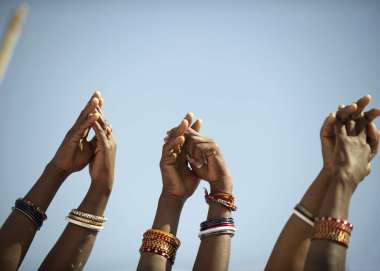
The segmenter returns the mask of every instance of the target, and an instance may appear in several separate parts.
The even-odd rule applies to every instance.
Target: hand
[[[348,123],[354,120],[356,121],[350,125],[356,125],[357,135],[363,127],[366,127],[368,136],[366,141],[370,144],[372,151],[372,159],[377,152],[378,144],[379,140],[377,138],[377,130],[373,120],[380,115],[380,110],[376,108],[364,113],[363,110],[369,104],[371,97],[367,95],[361,98],[357,101],[348,106],[340,105],[337,113],[331,113],[326,119],[321,129],[320,135],[322,146],[322,152],[324,164],[323,170],[329,174],[332,173],[334,166],[332,159],[334,148],[336,143],[335,126],[337,117],[344,123]]]
[[[201,121],[197,120],[192,125],[193,117],[193,113],[188,113],[177,127],[169,131],[168,135],[165,139],[165,143],[163,147],[160,165],[163,183],[163,187],[162,196],[166,197],[170,197],[184,201],[193,194],[200,181],[199,177],[191,170],[187,166],[187,160],[185,154],[182,150],[186,140],[184,134],[191,124],[192,129],[199,131],[201,127]]]
[[[349,184],[355,190],[357,186],[370,172],[371,166],[370,161],[373,159],[377,152],[379,141],[379,134],[373,121],[376,117],[380,115],[380,109],[376,108],[363,113],[363,111],[370,101],[370,96],[365,96],[349,106],[340,106],[335,119],[334,124],[331,120],[327,121],[330,132],[333,125],[335,132],[335,138],[332,136],[332,155],[327,155],[332,170],[337,178]],[[324,150],[331,150],[329,147]]]
[[[100,92],[96,91],[80,114],[73,127],[69,130],[60,146],[51,162],[58,170],[68,174],[81,170],[89,163],[93,156],[94,152],[93,146],[86,138],[90,127],[97,121],[100,116],[96,109],[98,107],[102,107],[103,99]]]
[[[188,156],[187,157],[196,175],[210,183],[211,193],[216,193],[221,192],[231,194],[232,192],[232,178],[219,147],[213,139],[202,136],[196,131],[190,128],[185,134],[186,140],[185,148]]]
[[[92,182],[91,186],[96,189],[94,190],[99,190],[108,195],[111,193],[113,184],[114,177],[114,173],[116,150],[116,142],[112,132],[111,128],[102,115],[99,120],[95,121],[92,127],[95,132],[95,138],[91,141],[95,149],[93,158],[90,163],[89,170]]]

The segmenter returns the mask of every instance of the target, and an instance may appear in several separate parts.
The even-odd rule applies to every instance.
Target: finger
[[[347,124],[346,125],[347,134],[350,136],[355,136],[356,134],[356,129],[355,131],[356,123],[354,120],[349,120]]]
[[[99,100],[99,107],[102,108],[104,104],[104,99],[100,91],[101,90],[96,90],[93,95],[93,97],[97,97]]]
[[[380,135],[378,130],[377,130],[376,126],[373,122],[367,125],[367,141],[371,149],[371,153],[370,160],[371,160],[374,158],[378,151]]]
[[[102,127],[98,121],[95,121],[92,127],[94,130],[97,142],[97,144],[99,144],[104,145],[107,141],[108,140],[107,137],[106,132]]]
[[[371,96],[369,95],[365,95],[367,96],[364,96],[358,100],[356,102],[357,106],[357,110],[356,111],[353,115],[353,119],[357,119],[363,116],[363,111],[368,104],[369,104],[371,100]]]
[[[193,121],[194,114],[192,112],[188,112],[185,116],[184,119],[187,120],[189,125],[191,125]]]
[[[192,142],[187,142],[186,149],[187,158],[190,163],[192,167],[200,168],[204,165],[204,161],[202,151],[197,148],[197,144]]]
[[[202,125],[203,124],[201,119],[199,119],[195,121],[191,127],[191,129],[192,129],[197,132],[200,132]]]
[[[79,124],[72,128],[70,132],[68,134],[73,142],[78,143],[85,138],[86,138],[88,133],[89,129],[99,117],[99,114],[95,113],[88,115],[88,116],[86,120],[80,124]]]
[[[342,122],[338,121],[337,121],[334,128],[335,130],[335,134],[340,136],[341,137],[346,137],[347,135],[347,131],[345,126]]]
[[[334,126],[336,122],[336,117],[335,113],[330,113],[328,117],[325,120],[322,126],[320,134],[321,134],[321,137],[330,137],[335,136],[334,130]]]
[[[94,112],[99,105],[99,98],[94,94],[81,112],[74,126],[81,123],[86,119],[89,114]]]
[[[97,107],[96,110],[100,115],[100,116],[99,120],[98,120],[104,130],[105,129],[109,126],[104,114],[100,107]]]
[[[358,120],[357,129],[356,127],[357,133],[359,133],[366,128],[368,124],[375,120],[376,118],[380,116],[380,108],[374,108],[364,113],[364,117]]]
[[[356,102],[351,104],[344,107],[342,107],[340,106],[338,111],[336,114],[336,118],[340,121],[344,123],[347,121],[348,121],[352,114],[356,112],[357,108]]]
[[[380,116],[380,108],[374,108],[364,113],[365,117],[368,122],[372,122],[373,121],[378,117]]]
[[[189,144],[206,143],[213,143],[214,141],[213,139],[198,135],[189,135],[185,134],[186,138],[189,143]]]
[[[185,141],[185,137],[183,136],[178,136],[180,137],[173,138],[165,144],[164,143],[163,150],[163,156],[165,159],[166,160],[170,158],[175,159],[178,157],[178,154],[176,150],[178,150],[179,146],[181,146],[183,145]]]
[[[173,133],[172,136],[175,137],[182,136],[185,132],[189,125],[189,123],[187,119],[183,119],[180,124],[177,128]]]

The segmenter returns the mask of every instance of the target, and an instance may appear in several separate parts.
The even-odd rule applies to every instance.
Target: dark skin
[[[178,126],[169,131],[163,147],[160,165],[163,187],[159,200],[157,210],[152,228],[169,232],[176,235],[180,216],[183,206],[186,201],[193,193],[197,187],[200,181],[199,177],[193,171],[186,167],[186,157],[184,151],[179,151],[185,143],[185,131],[191,126],[194,130],[199,131],[201,127],[201,121],[198,120],[193,123],[193,113],[188,113]],[[157,271],[171,270],[172,266],[164,257],[150,253],[143,253],[140,258],[137,270],[146,271],[152,270]],[[177,154],[172,154],[174,149]]]
[[[368,138],[368,144],[372,144],[374,151],[376,148],[376,134],[373,121],[380,113],[379,109],[373,109],[364,113],[364,110],[371,100],[371,96],[364,96],[351,105],[346,106],[340,105],[337,113],[331,113],[326,119],[321,129],[320,135],[322,148],[323,160],[323,167],[319,175],[311,185],[301,199],[300,203],[311,212],[314,216],[318,216],[326,194],[333,178],[334,166],[335,131],[336,117],[347,121],[350,116],[356,119],[362,128],[367,126]],[[287,223],[283,229],[278,239],[266,266],[265,270],[304,270],[305,263],[313,231],[313,227],[309,225],[296,216],[292,214]]]
[[[201,121],[198,120],[192,124],[193,114],[188,113],[179,126],[169,131],[164,144],[160,165],[163,181],[163,189],[160,198],[155,219],[152,228],[159,229],[176,234],[181,211],[185,202],[193,193],[197,187],[201,178],[210,181],[212,192],[222,191],[227,192],[232,191],[231,179],[224,162],[220,163],[222,157],[216,144],[212,141],[200,135]],[[230,236],[210,237],[201,243],[201,248],[193,270],[225,270],[228,266]],[[137,270],[171,270],[171,264],[163,257],[149,253],[144,253],[141,256]],[[229,217],[230,211],[217,204],[211,204],[209,210],[208,218],[223,217]],[[218,151],[218,155],[209,158],[209,166],[203,165],[204,160],[197,160],[198,154],[202,155],[213,151]],[[212,254],[212,260],[207,259],[208,252],[205,250],[215,249]],[[171,149],[179,150],[177,155],[173,155]],[[191,164],[191,169],[187,165],[188,159]],[[216,257],[221,257],[217,262]]]
[[[110,128],[107,126],[103,128],[100,121],[97,121],[91,126],[95,132],[95,139],[92,141],[95,147],[94,156],[89,164],[89,171],[91,179],[91,184],[89,189],[78,210],[98,216],[103,216],[107,203],[111,193],[114,179],[114,173],[116,149],[116,143]],[[82,270],[90,254],[96,239],[97,231],[68,223],[64,231],[41,265],[39,270]]]
[[[95,139],[89,142],[83,137],[88,133],[88,129],[96,123],[100,116],[96,109],[102,107],[103,99],[100,92],[95,92],[66,136],[54,157],[48,164],[40,177],[25,197],[41,208],[45,212],[61,185],[70,174],[82,169],[93,160],[96,148],[96,143]],[[14,210],[7,219],[0,230],[0,265],[3,270],[17,270],[29,248],[37,230],[33,222],[24,215]]]
[[[332,167],[330,183],[320,209],[319,216],[329,216],[348,220],[350,202],[353,193],[365,177],[370,173],[371,167],[371,160],[376,156],[378,149],[380,134],[373,121],[376,117],[380,115],[380,109],[376,108],[363,113],[363,107],[355,103],[348,106],[340,106],[334,124],[334,130],[330,136],[333,140],[331,162]],[[325,240],[315,240],[311,242],[307,257],[304,270],[345,270],[346,252],[346,248],[336,243]],[[348,107],[352,107],[356,110],[349,110]]]
[[[200,178],[209,182],[211,193],[225,193],[232,194],[232,178],[219,147],[213,139],[205,137],[192,129],[188,129],[186,136],[187,143],[186,150],[190,162],[196,173]],[[196,260],[192,270],[198,270],[221,271],[228,270],[230,254],[231,236],[225,234],[223,235],[216,235],[207,237],[201,240],[200,246],[198,251]],[[210,202],[207,219],[227,217],[231,217],[231,211],[217,203]]]

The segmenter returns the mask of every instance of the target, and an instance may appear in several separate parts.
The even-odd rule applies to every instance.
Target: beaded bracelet
[[[330,217],[322,217],[315,220],[314,233],[312,240],[326,240],[334,242],[347,248],[349,243],[349,241],[353,227],[347,220],[338,219]]]
[[[85,218],[93,221],[103,223],[107,221],[107,219],[103,216],[98,216],[91,214],[83,212],[77,209],[72,209],[70,213],[71,213],[79,217]]]
[[[21,213],[24,215],[31,221],[36,225],[38,231],[40,229],[47,217],[44,211],[29,200],[20,198],[15,201],[15,205],[12,209]]]
[[[174,264],[176,252],[180,245],[180,240],[174,235],[168,232],[156,229],[150,229],[145,232],[143,236],[143,241],[140,249],[140,253],[153,253],[161,256],[166,258],[171,264]]]
[[[205,189],[205,199],[208,204],[211,202],[215,202],[220,204],[225,207],[231,211],[235,211],[237,210],[237,206],[235,204],[235,200],[233,196],[227,193],[215,193],[209,194],[206,188]]]
[[[99,231],[103,229],[104,228],[104,224],[106,220],[107,219],[102,216],[97,216],[92,214],[86,213],[76,209],[72,209],[66,218],[66,220],[70,223],[89,229]]]

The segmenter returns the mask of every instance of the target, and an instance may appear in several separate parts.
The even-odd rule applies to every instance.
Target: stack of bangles
[[[165,258],[172,264],[174,264],[176,252],[180,245],[180,240],[174,235],[168,232],[156,229],[151,229],[144,232],[143,239],[140,251],[141,254],[146,253],[153,253],[161,256]]]
[[[38,231],[40,229],[47,217],[44,211],[29,200],[24,198],[24,199],[20,198],[15,201],[15,205],[12,209],[21,213],[27,217],[31,222],[36,225]]]
[[[213,193],[209,194],[206,188],[205,190],[205,199],[208,204],[211,202],[215,202],[223,206],[231,211],[235,211],[237,210],[237,206],[235,204],[235,198],[231,195],[227,193]]]
[[[334,242],[348,249],[349,240],[353,229],[353,225],[346,220],[329,217],[320,217],[322,218],[317,218],[315,223],[314,230],[314,234],[312,240],[325,240]]]
[[[236,227],[235,227],[233,218],[213,218],[215,219],[210,219],[201,223],[200,226],[200,231],[198,235],[198,236],[201,240],[206,237],[220,235],[229,235],[233,237],[236,231]]]
[[[67,221],[78,226],[93,230],[98,231],[102,230],[104,228],[104,224],[106,220],[106,218],[102,216],[98,216],[80,211],[76,209],[72,209],[71,211],[66,218]]]

